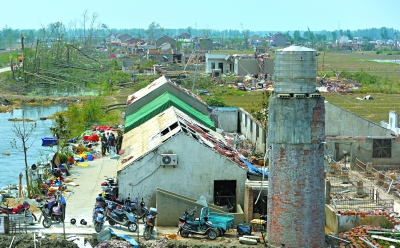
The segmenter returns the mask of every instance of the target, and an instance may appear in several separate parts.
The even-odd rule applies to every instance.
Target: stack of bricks
[[[382,248],[382,245],[378,244],[374,239],[369,239],[367,232],[368,229],[380,229],[380,227],[366,226],[359,226],[351,229],[347,232],[340,234],[339,238],[350,241],[350,244],[348,244],[347,243],[348,247],[345,242],[341,242],[339,245],[340,248],[350,247],[351,248],[356,248],[360,247],[364,248],[365,247],[369,247],[364,241],[364,240],[368,241],[378,248]]]

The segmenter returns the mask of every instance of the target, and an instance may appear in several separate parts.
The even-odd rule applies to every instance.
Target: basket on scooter
[[[238,223],[237,227],[237,231],[238,235],[251,235],[252,230],[252,226],[251,223]]]

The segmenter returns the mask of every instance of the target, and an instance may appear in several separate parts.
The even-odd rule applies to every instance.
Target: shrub
[[[214,96],[209,98],[206,101],[206,103],[210,106],[220,107],[224,107],[228,105],[222,101],[224,100],[220,99],[218,96]]]

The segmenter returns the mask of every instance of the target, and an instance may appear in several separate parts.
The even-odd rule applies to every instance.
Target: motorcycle
[[[126,206],[122,206],[118,205],[116,208],[117,203],[108,201],[108,205],[106,213],[106,218],[111,226],[113,226],[116,224],[127,227],[130,232],[134,232],[136,231],[138,227],[137,220],[132,212],[129,211]],[[117,207],[121,207],[118,210]]]
[[[134,215],[135,215],[138,220],[141,219],[143,224],[144,222],[145,224],[147,216],[151,213],[150,212],[149,210],[145,205],[143,198],[142,199],[140,204],[141,208],[141,212],[140,216],[137,212],[136,204],[131,204],[131,210]]]
[[[155,224],[155,220],[157,213],[157,209],[155,208],[150,208],[149,215],[147,216],[144,228],[143,237],[147,240],[149,240],[153,231]]]
[[[208,220],[208,213],[204,213],[200,216],[202,216],[202,220],[197,218],[193,221],[188,219],[193,218],[194,214],[195,213],[197,208],[195,208],[189,212],[185,209],[184,216],[178,218],[181,223],[178,232],[181,236],[186,238],[190,235],[188,234],[206,235],[210,240],[214,240],[217,238],[218,234],[216,229],[212,223],[212,222]],[[203,211],[204,207],[202,210]]]
[[[117,199],[118,193],[118,185],[115,181],[114,178],[110,178],[106,176],[105,175],[106,181],[101,184],[101,189],[104,193],[104,197],[106,200],[110,200],[114,201]]]
[[[54,200],[55,201],[47,202],[46,200],[46,204],[39,206],[39,208],[41,211],[44,218],[42,222],[42,224],[45,228],[49,228],[53,223],[59,224],[59,223],[63,222],[62,209],[60,208],[61,204],[58,204],[58,202]]]
[[[104,208],[100,207],[95,207],[93,213],[93,221],[95,229],[95,230],[98,234],[100,232],[105,221],[104,218]]]
[[[25,217],[32,217],[32,221],[37,221],[37,219],[35,215],[30,209],[30,204],[26,201],[25,200],[22,204],[18,204],[17,207],[13,208],[9,208],[8,206],[0,206],[0,213],[15,214],[25,214]]]

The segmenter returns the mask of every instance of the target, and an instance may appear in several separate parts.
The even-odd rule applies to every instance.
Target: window
[[[373,139],[373,152],[372,157],[375,158],[391,158],[392,140],[390,139]]]

